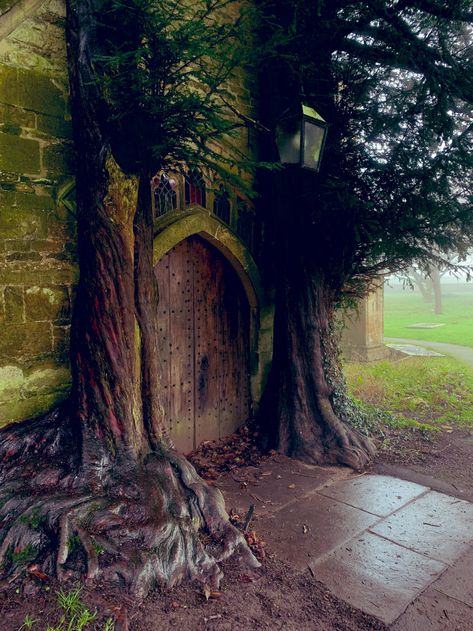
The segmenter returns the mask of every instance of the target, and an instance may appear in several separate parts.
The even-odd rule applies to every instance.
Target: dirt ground
[[[359,631],[388,629],[384,625],[335,598],[309,575],[296,572],[288,565],[271,557],[271,541],[256,547],[256,551],[265,556],[259,576],[254,580],[230,562],[224,566],[225,577],[220,592],[207,600],[201,588],[193,584],[185,584],[171,590],[156,590],[144,603],[138,604],[120,590],[101,585],[83,588],[82,599],[91,611],[97,609],[98,619],[85,629],[104,631],[106,618],[111,617],[115,622],[115,631],[164,631],[177,628],[193,630],[243,631],[265,629],[283,629],[287,631]],[[407,433],[391,432],[389,447],[381,452],[373,466],[373,471],[398,476],[425,484],[436,480],[437,490],[450,492],[473,502],[473,432],[454,428],[426,436],[418,432]],[[22,585],[13,584],[0,594],[0,631],[15,631],[27,629],[23,624],[27,615],[38,622],[31,627],[35,631],[44,631],[60,622],[61,612],[58,606],[56,592],[60,588],[53,582],[46,584],[30,576]],[[255,446],[253,431],[245,429],[224,444],[204,446],[192,459],[210,482],[219,472],[268,459],[273,456],[263,456]]]

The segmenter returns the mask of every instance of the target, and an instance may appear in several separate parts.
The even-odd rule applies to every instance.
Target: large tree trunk
[[[331,253],[325,249],[323,232],[314,235],[311,205],[315,186],[314,174],[297,168],[286,168],[283,177],[276,173],[271,177],[269,189],[273,191],[269,222],[278,251],[271,254],[276,272],[274,276],[276,295],[272,365],[258,414],[270,446],[287,455],[314,464],[345,464],[357,470],[365,469],[375,452],[372,442],[347,423],[348,413],[342,418],[339,402],[346,397],[346,388],[339,361],[337,341],[332,332],[332,320],[337,298],[343,285],[343,270],[329,265]]]
[[[264,425],[272,447],[285,454],[312,464],[345,464],[357,470],[364,469],[374,454],[374,448],[370,440],[341,420],[334,409],[334,396],[344,394],[339,372],[334,369],[337,361],[336,350],[330,327],[334,304],[333,291],[319,278],[314,277],[304,266],[295,265],[278,278],[272,365],[261,410]]]
[[[73,379],[72,393],[67,404],[43,418],[1,430],[0,436],[0,572],[10,579],[21,574],[30,563],[39,564],[44,572],[62,579],[86,577],[116,581],[143,596],[157,583],[172,585],[186,577],[217,585],[222,575],[217,563],[238,550],[241,560],[253,567],[259,565],[249,550],[243,536],[229,522],[220,491],[207,485],[184,457],[173,450],[163,431],[163,413],[160,401],[156,311],[158,298],[152,263],[153,225],[149,171],[143,170],[137,178],[126,177],[112,158],[109,141],[101,120],[103,104],[93,76],[90,57],[94,35],[93,8],[90,0],[69,0],[67,26],[72,111],[78,160],[76,183],[80,276],[74,310],[71,355]],[[203,528],[213,541],[207,550],[198,534]]]

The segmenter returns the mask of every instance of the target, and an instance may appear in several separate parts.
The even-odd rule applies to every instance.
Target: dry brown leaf
[[[211,595],[212,591],[208,585],[206,584],[205,583],[202,589],[203,594],[206,600],[207,601],[208,601]]]

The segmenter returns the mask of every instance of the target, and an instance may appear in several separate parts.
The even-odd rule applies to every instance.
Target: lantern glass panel
[[[321,154],[323,149],[326,130],[325,128],[307,120],[304,120],[304,134],[303,161],[302,166],[315,170],[319,170]]]
[[[279,151],[281,164],[297,164],[300,162],[301,150],[301,138],[300,121],[299,124],[292,125],[289,127],[277,129],[277,143]]]

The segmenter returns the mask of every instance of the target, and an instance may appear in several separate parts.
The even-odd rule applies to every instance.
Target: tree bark
[[[282,179],[277,173],[271,179],[272,201],[270,220],[275,242],[279,246],[274,256],[276,297],[272,364],[259,412],[259,417],[270,446],[287,455],[314,464],[344,464],[360,471],[367,466],[375,452],[372,442],[343,420],[334,408],[334,399],[345,395],[343,376],[338,364],[338,349],[331,328],[335,306],[343,281],[340,270],[330,269],[331,278],[327,275],[324,251],[323,234],[314,235],[310,208],[305,204],[313,198],[314,175],[297,169],[286,168]]]
[[[430,270],[430,274],[433,291],[434,297],[434,312],[437,316],[442,314],[442,301],[441,280],[441,276],[438,267],[431,266]]]
[[[339,418],[333,407],[333,397],[339,384],[330,379],[331,363],[338,359],[330,353],[334,347],[330,329],[334,300],[333,292],[320,278],[316,278],[303,267],[295,267],[281,278],[277,290],[273,352],[273,361],[261,408],[263,422],[271,446],[284,454],[312,464],[345,464],[359,471],[366,467],[375,451],[371,441]]]
[[[91,55],[94,44],[94,6],[91,0],[69,0],[67,10],[68,54],[74,134],[78,158],[76,178],[78,243],[80,272],[72,324],[71,358],[73,383],[69,402],[44,417],[0,431],[0,573],[9,581],[23,574],[30,563],[39,564],[45,573],[63,579],[74,578],[103,579],[118,582],[142,597],[156,584],[173,585],[187,577],[217,586],[222,575],[218,562],[235,553],[246,566],[258,567],[242,534],[230,524],[221,493],[204,482],[184,457],[173,450],[163,431],[163,414],[160,399],[156,312],[158,297],[152,262],[153,228],[150,181],[152,173],[143,171],[133,178],[125,175],[113,158],[106,126],[103,121],[103,102],[92,71]],[[212,539],[211,549],[204,546],[198,534],[203,527]]]

